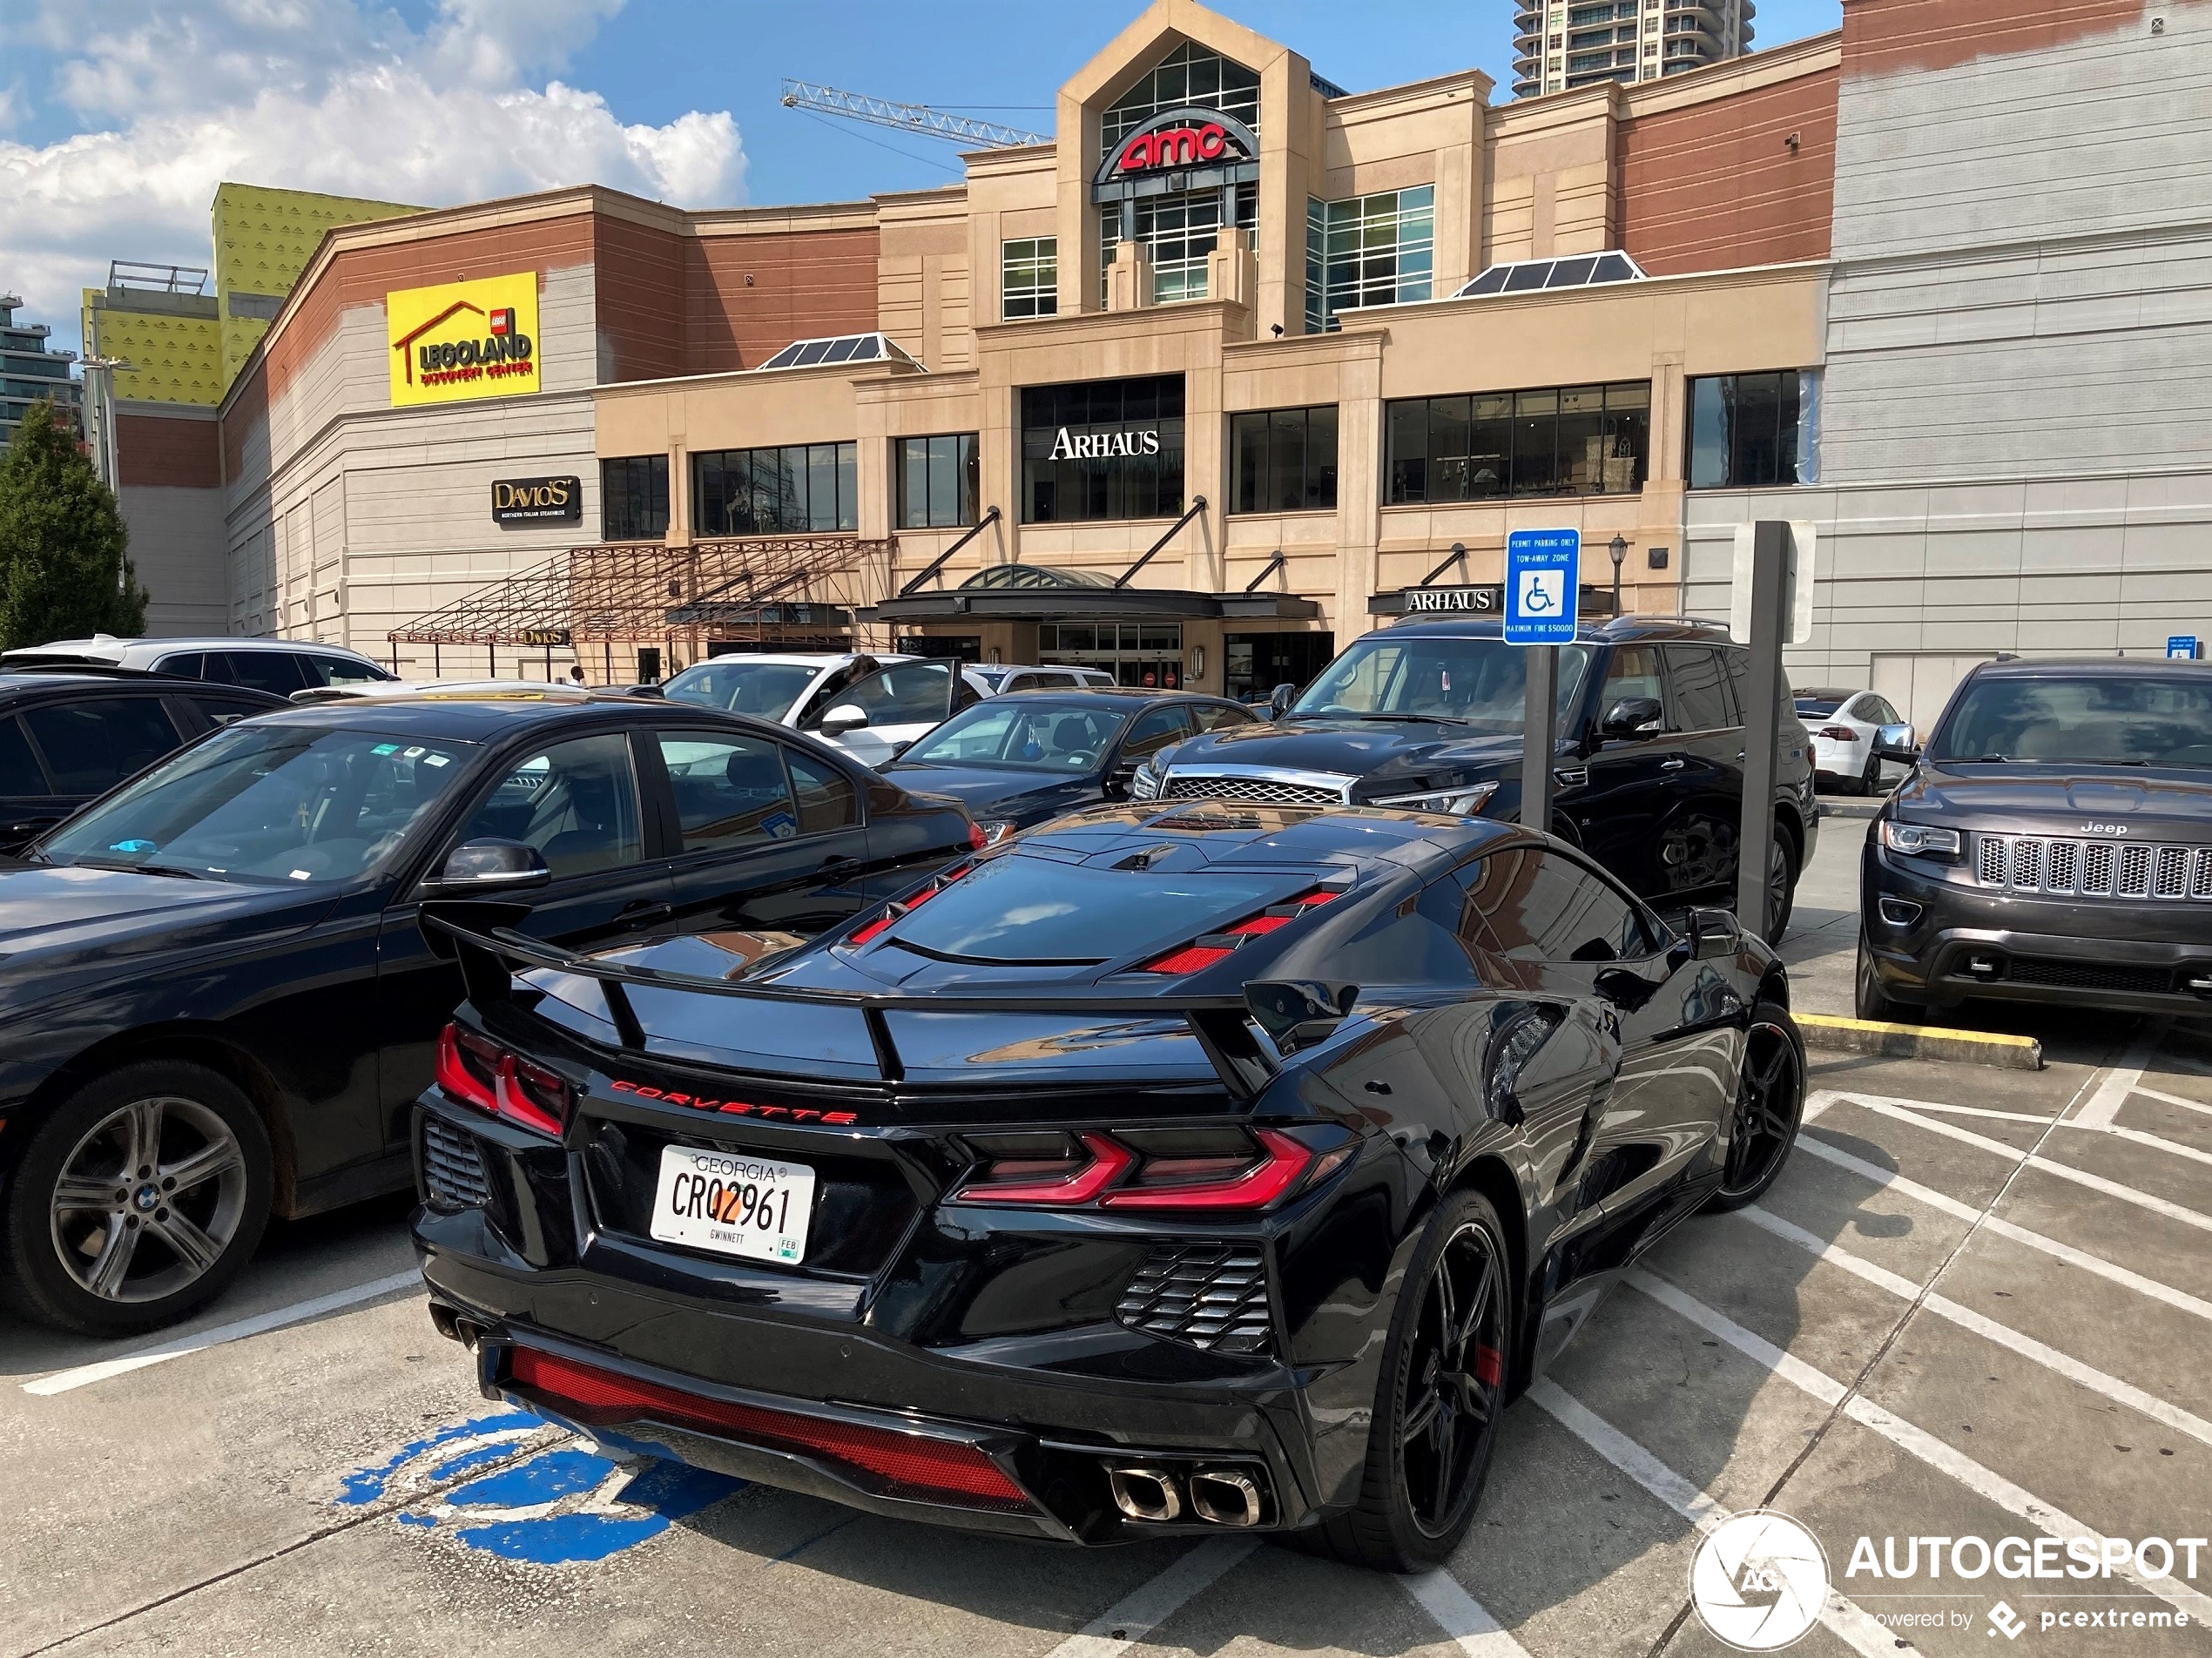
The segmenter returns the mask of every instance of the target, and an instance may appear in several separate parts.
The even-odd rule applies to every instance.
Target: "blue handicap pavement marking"
[[[745,1486],[740,1480],[654,1457],[618,1463],[574,1439],[543,1449],[516,1463],[464,1479],[472,1471],[517,1452],[523,1441],[552,1425],[529,1411],[508,1411],[482,1416],[411,1441],[381,1461],[353,1471],[341,1479],[339,1506],[361,1506],[393,1493],[408,1499],[394,1517],[408,1532],[449,1536],[462,1547],[510,1560],[542,1566],[594,1562],[636,1547]]]

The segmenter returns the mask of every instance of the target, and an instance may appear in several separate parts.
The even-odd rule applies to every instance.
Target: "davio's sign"
[[[1101,432],[1074,432],[1065,425],[1057,428],[1049,460],[1155,456],[1161,453],[1161,433],[1157,428]]]
[[[390,403],[395,407],[445,403],[539,391],[537,277],[534,271],[386,293]]]
[[[582,502],[581,478],[575,475],[495,481],[492,486],[492,516],[496,522],[505,523],[550,521],[575,522],[580,521]]]

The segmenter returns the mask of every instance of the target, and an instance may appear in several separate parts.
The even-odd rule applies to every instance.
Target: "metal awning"
[[[1283,594],[1211,593],[1184,590],[1069,586],[966,589],[900,596],[859,613],[861,621],[906,623],[941,621],[1037,621],[1234,619],[1318,620],[1322,611],[1316,602]]]

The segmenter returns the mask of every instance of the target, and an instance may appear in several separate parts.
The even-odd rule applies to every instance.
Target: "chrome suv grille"
[[[430,1201],[438,1207],[452,1210],[486,1206],[489,1200],[489,1183],[475,1136],[458,1130],[435,1115],[423,1115],[423,1169],[425,1183]]]
[[[1264,1353],[1270,1348],[1271,1327],[1264,1265],[1257,1250],[1244,1245],[1163,1245],[1154,1250],[1124,1289],[1116,1311],[1116,1320],[1131,1328],[1208,1350],[1239,1354]]]
[[[2212,847],[1985,834],[1977,837],[1975,868],[1981,885],[2013,892],[2052,896],[2144,900],[2212,900]]]
[[[1167,780],[1163,798],[1170,799],[1214,799],[1272,805],[1344,805],[1345,792],[1322,786],[1267,778],[1174,773]]]

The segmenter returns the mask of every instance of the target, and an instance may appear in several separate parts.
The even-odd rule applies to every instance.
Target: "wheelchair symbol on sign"
[[[1561,603],[1561,574],[1556,571],[1532,570],[1527,572],[1521,607],[1524,614],[1537,615],[1558,612]]]

